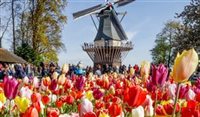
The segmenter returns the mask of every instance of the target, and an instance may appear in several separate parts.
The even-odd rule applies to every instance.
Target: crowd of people
[[[2,80],[4,76],[13,76],[16,78],[24,78],[25,76],[30,77],[36,76],[39,78],[41,78],[45,76],[50,76],[48,77],[52,78],[54,73],[59,74],[57,75],[61,74],[61,67],[56,63],[51,62],[49,63],[45,63],[41,62],[39,66],[35,66],[31,64],[14,64],[4,63],[0,63],[0,80]],[[131,66],[132,67],[136,70],[135,71],[136,74],[140,72],[139,70],[139,66],[137,64],[133,66],[129,64],[128,68],[126,65],[116,66],[113,67],[113,66],[107,64],[105,65],[100,65],[98,64],[93,67],[89,66],[84,67],[81,61],[79,61],[77,65],[71,64],[69,64],[69,70],[67,74],[67,75],[71,75],[70,76],[74,74],[79,75],[86,75],[90,73],[91,72],[95,74],[96,75],[100,76],[103,74],[107,73],[111,73],[115,72],[117,73],[124,74],[130,71]],[[198,67],[197,74],[196,72],[195,76],[199,77],[200,73],[200,67]]]
[[[57,74],[61,74],[61,67],[56,63],[51,62],[49,63],[45,63],[41,62],[39,66],[35,66],[32,64],[14,64],[3,62],[1,62],[0,65],[0,79],[2,80],[4,76],[13,76],[16,78],[24,78],[25,76],[30,77],[36,76],[39,78],[41,78],[45,76],[50,76],[50,77],[56,72]],[[91,72],[95,73],[94,74],[99,76],[105,73],[110,73],[114,72],[123,74],[124,73],[128,71],[130,69],[131,65],[128,66],[128,67],[124,65],[118,67],[118,66],[113,67],[107,64],[102,66],[101,65],[97,65],[93,67],[89,66],[84,67],[82,63],[83,62],[78,62],[78,64],[77,65],[69,64],[69,70],[68,75],[76,74],[77,75],[86,75],[90,73]],[[138,69],[140,68],[136,65],[135,64],[134,69]]]

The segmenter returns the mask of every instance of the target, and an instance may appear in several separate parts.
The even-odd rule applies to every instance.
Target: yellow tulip
[[[130,69],[130,73],[129,74],[130,76],[134,76],[135,72],[135,70],[132,66]]]
[[[110,117],[108,114],[104,113],[100,113],[99,117]]]
[[[92,91],[88,91],[85,93],[85,97],[89,100],[92,101],[94,99],[93,94],[93,92]]]
[[[57,80],[58,76],[58,73],[56,72],[54,72],[52,76],[52,78]]]
[[[140,74],[143,79],[144,80],[148,78],[150,71],[150,62],[146,61],[143,61],[141,64]]]
[[[192,75],[196,68],[198,64],[198,55],[194,49],[189,49],[191,50],[185,51],[185,49],[181,55],[178,53],[174,62],[173,70],[172,74],[173,72],[173,78],[175,82],[184,82],[188,80],[191,75]]]
[[[4,94],[5,93],[0,93],[0,102],[4,104],[6,102],[6,98]]]
[[[68,64],[64,64],[62,67],[62,74],[66,74],[69,70],[69,65]]]
[[[15,101],[15,103],[17,106],[20,112],[23,113],[26,111],[29,106],[30,102],[30,100],[24,97],[21,97],[17,96],[14,101]]]
[[[63,74],[59,76],[58,80],[58,84],[63,85],[66,81],[66,79],[65,74]]]

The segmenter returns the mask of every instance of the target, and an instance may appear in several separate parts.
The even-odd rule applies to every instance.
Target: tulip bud
[[[188,80],[191,75],[192,75],[196,68],[198,64],[198,55],[194,49],[191,49],[187,51],[184,50],[180,56],[179,53],[178,53],[174,62],[173,73],[173,77],[174,81],[179,82],[184,82]]]
[[[67,73],[69,69],[69,65],[68,64],[64,64],[62,68],[62,74],[66,74]]]
[[[143,61],[141,65],[140,74],[144,81],[145,80],[148,78],[150,70],[150,63],[147,61]]]

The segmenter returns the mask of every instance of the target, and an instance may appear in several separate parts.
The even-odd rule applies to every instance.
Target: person
[[[101,66],[99,65],[98,64],[95,72],[95,75],[101,76],[102,75],[101,70]]]
[[[2,70],[3,74],[3,78],[5,76],[12,76],[13,75],[13,71],[12,71],[7,63],[3,63],[3,72]]]
[[[25,77],[26,75],[26,74],[22,66],[18,64],[14,66],[15,72],[14,76],[17,78],[20,78],[21,79]]]
[[[51,62],[49,66],[49,71],[48,76],[52,79],[57,79],[58,77],[58,73],[57,73],[55,64],[52,62]]]
[[[0,80],[3,80],[3,66],[0,62]]]
[[[42,62],[40,63],[41,71],[41,75],[42,77],[47,76],[48,76],[48,72],[47,65]]]

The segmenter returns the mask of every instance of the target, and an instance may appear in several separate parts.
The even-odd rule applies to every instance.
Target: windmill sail
[[[74,13],[73,14],[73,18],[75,19],[89,15],[100,11],[106,8],[107,6],[102,4],[98,4],[100,5],[97,5],[93,7],[87,9]]]
[[[118,3],[117,4],[118,7],[126,5],[136,0],[119,0],[114,3]]]

